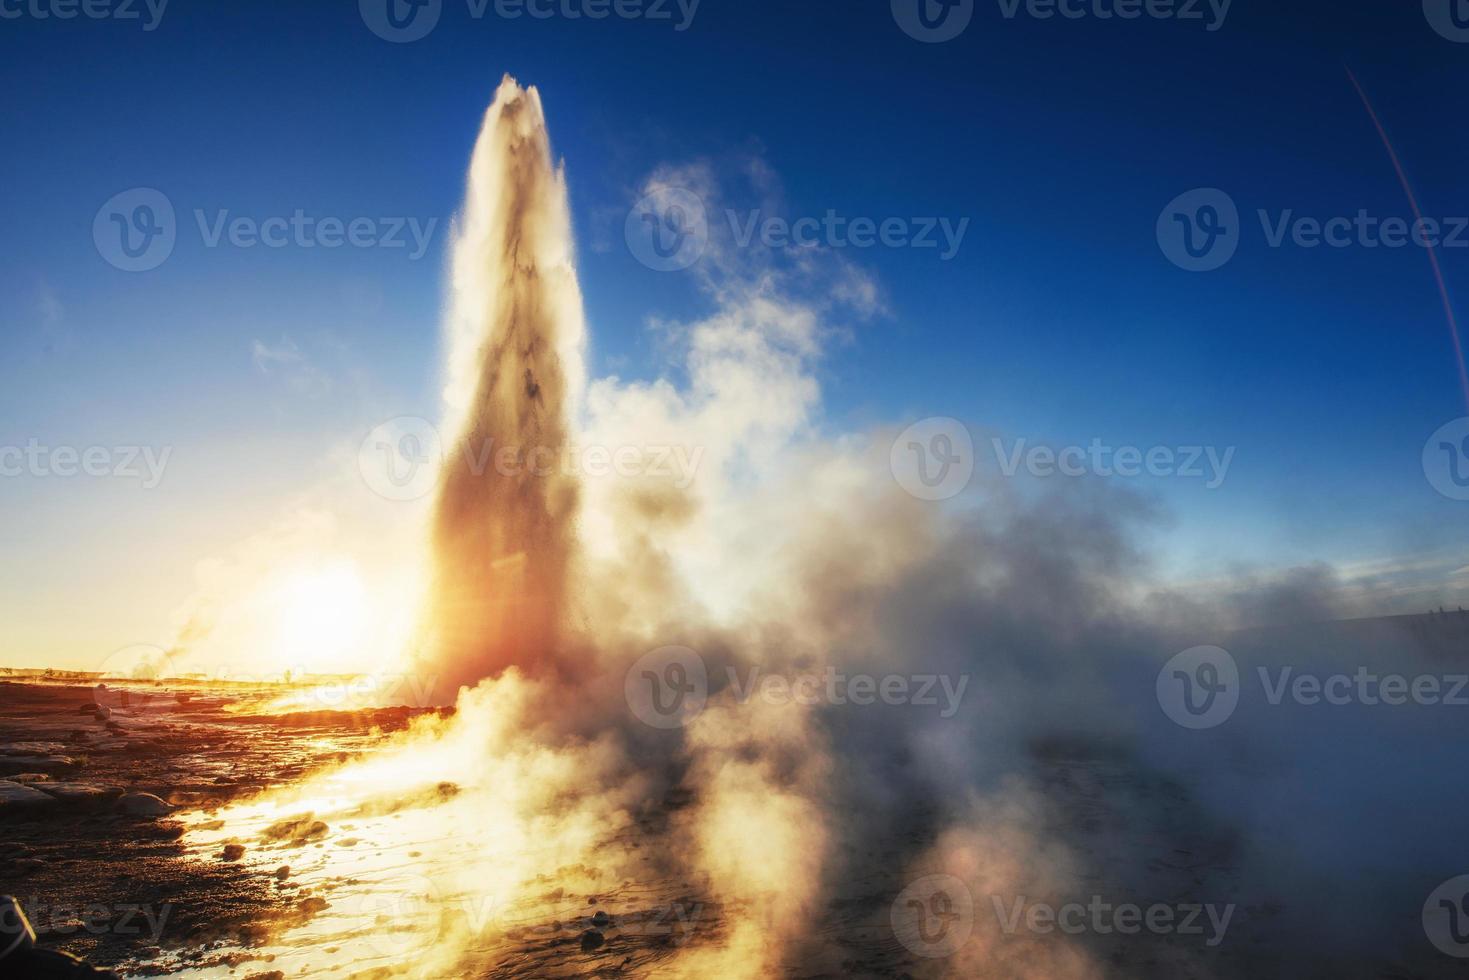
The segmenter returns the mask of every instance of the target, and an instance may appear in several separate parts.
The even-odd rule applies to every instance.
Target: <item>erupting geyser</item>
[[[583,381],[584,320],[576,275],[565,176],[553,161],[539,94],[506,76],[485,116],[469,170],[466,198],[453,245],[447,332],[448,358],[443,426],[446,461],[432,523],[433,578],[426,627],[431,658],[450,692],[515,664],[533,673],[555,641],[562,621],[578,491],[574,479],[559,466]]]

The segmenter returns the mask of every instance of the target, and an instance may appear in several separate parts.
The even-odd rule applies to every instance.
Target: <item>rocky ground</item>
[[[405,708],[347,712],[320,711],[281,716],[250,713],[278,696],[276,689],[130,685],[104,694],[100,711],[94,687],[0,682],[0,891],[21,898],[43,945],[85,957],[97,965],[124,965],[129,975],[167,974],[184,966],[226,965],[238,946],[249,945],[312,911],[311,896],[284,890],[222,849],[216,860],[202,861],[184,852],[182,814],[209,810],[366,750],[386,732],[404,728],[413,712]]]
[[[412,812],[268,814],[225,827],[215,812],[372,749],[420,712],[408,708],[266,713],[280,693],[277,689],[137,685],[100,694],[90,685],[0,682],[0,890],[23,901],[44,944],[134,977],[169,975],[267,980],[312,976],[387,978],[398,974],[410,944],[387,929],[394,918],[422,911],[413,901],[383,904],[382,887],[400,875],[422,882],[435,874],[420,864]],[[1204,811],[1180,782],[1150,771],[1126,745],[1055,739],[1034,742],[1023,764],[1043,801],[1030,830],[1082,857],[1074,900],[1098,893],[1147,902],[1235,904],[1226,943],[1206,948],[1195,935],[1088,935],[1072,939],[1109,977],[1216,980],[1237,977],[1373,976],[1405,979],[1456,976],[1463,965],[1426,948],[1414,907],[1401,909],[1403,943],[1360,951],[1301,936],[1298,926],[1315,912],[1252,882],[1246,840]],[[656,862],[622,882],[604,881],[595,868],[559,868],[548,850],[544,892],[515,908],[495,910],[497,924],[453,975],[506,977],[657,976],[689,945],[720,944],[726,939],[726,909],[701,883],[662,878]],[[808,964],[789,975],[929,978],[954,975],[952,961],[921,955],[889,925],[903,861],[891,854],[847,855],[861,873],[829,899],[818,928],[796,944],[809,949]],[[1001,935],[988,896],[974,896],[975,936],[986,933],[998,957],[1021,959],[1060,936]],[[665,831],[656,812],[610,845],[656,853]],[[449,827],[464,848],[474,848],[478,829]]]

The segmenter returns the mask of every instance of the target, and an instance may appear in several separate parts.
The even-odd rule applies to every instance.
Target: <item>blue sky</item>
[[[1140,482],[1174,517],[1157,542],[1165,566],[1201,579],[1241,562],[1270,566],[1433,559],[1431,576],[1466,565],[1465,504],[1434,492],[1419,460],[1430,432],[1467,413],[1447,325],[1424,249],[1268,247],[1256,215],[1411,217],[1408,201],[1345,69],[1368,91],[1427,216],[1469,215],[1464,162],[1469,156],[1469,47],[1436,34],[1418,4],[1234,3],[1219,30],[1177,19],[1007,18],[998,0],[978,1],[967,30],[945,43],[923,44],[900,31],[888,3],[703,0],[684,31],[673,20],[472,17],[464,0],[446,0],[436,29],[413,43],[391,44],[369,31],[355,2],[169,3],[152,31],[136,20],[36,17],[50,2],[0,0],[0,76],[0,159],[7,175],[0,291],[0,444],[173,445],[176,455],[161,493],[123,481],[4,479],[0,611],[20,624],[17,643],[58,657],[57,623],[88,644],[157,636],[159,616],[189,590],[196,560],[221,551],[308,480],[330,447],[380,420],[382,406],[427,413],[435,405],[443,246],[480,116],[503,72],[540,89],[571,189],[595,373],[647,378],[667,369],[647,320],[697,317],[706,301],[690,274],[650,271],[622,243],[622,221],[648,174],[660,165],[701,160],[729,174],[757,159],[778,178],[785,215],[969,219],[959,253],[879,247],[845,252],[880,285],[884,312],[859,324],[821,362],[826,427],[842,432],[942,415],[1031,443],[1237,447],[1227,483],[1213,491],[1180,479]],[[204,247],[194,210],[260,219],[302,210],[315,217],[436,220],[428,249]],[[111,196],[137,186],[160,189],[179,212],[177,247],[158,269],[130,274],[105,263],[92,240],[93,217]],[[1241,212],[1239,253],[1217,272],[1186,273],[1160,251],[1154,227],[1169,200],[1200,186],[1225,190]],[[1440,253],[1450,299],[1469,293],[1469,247]],[[121,623],[98,613],[75,623],[78,601],[110,594]],[[3,649],[0,662],[35,659]]]

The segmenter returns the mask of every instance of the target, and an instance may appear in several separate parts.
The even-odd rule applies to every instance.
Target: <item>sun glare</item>
[[[351,561],[344,560],[291,573],[274,590],[271,604],[276,611],[274,656],[289,667],[327,672],[350,670],[349,656],[362,642],[369,613],[367,591],[358,568]]]

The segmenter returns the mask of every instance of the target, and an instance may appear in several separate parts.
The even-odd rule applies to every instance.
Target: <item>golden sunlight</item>
[[[283,576],[269,591],[268,608],[273,611],[274,623],[271,651],[274,658],[288,669],[322,671],[342,669],[348,666],[347,660],[365,635],[369,613],[368,594],[360,571],[355,563],[345,558],[326,564],[293,571]]]

